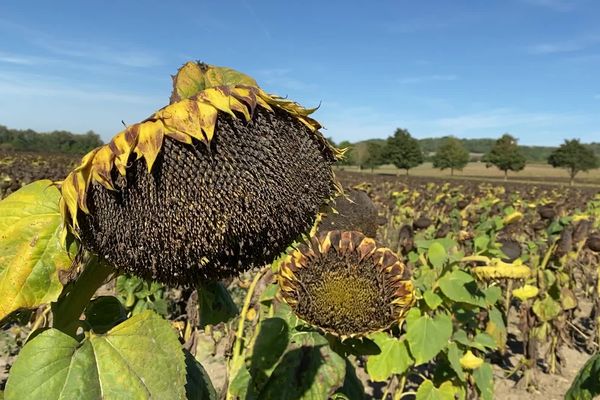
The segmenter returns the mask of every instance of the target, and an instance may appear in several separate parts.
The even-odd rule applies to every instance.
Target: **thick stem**
[[[73,284],[66,294],[53,304],[53,328],[58,329],[71,336],[75,336],[78,326],[79,318],[89,303],[91,298],[99,287],[103,285],[108,276],[115,271],[113,267],[104,262],[99,260],[96,256],[92,256],[81,274]]]

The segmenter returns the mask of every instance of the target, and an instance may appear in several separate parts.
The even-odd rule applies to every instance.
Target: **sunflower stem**
[[[237,331],[236,332],[234,346],[228,375],[232,381],[233,380],[242,366],[244,361],[242,347],[244,339],[244,324],[254,292],[256,286],[263,274],[263,269],[256,274],[247,291],[242,309],[240,314]],[[231,400],[235,398],[228,389],[226,399]]]
[[[110,274],[114,272],[114,268],[106,263],[99,260],[96,256],[92,256],[85,266],[82,273],[73,284],[59,300],[52,306],[53,316],[53,328],[58,329],[71,336],[75,337],[79,326],[79,318],[89,303],[90,300],[96,291],[105,281]]]

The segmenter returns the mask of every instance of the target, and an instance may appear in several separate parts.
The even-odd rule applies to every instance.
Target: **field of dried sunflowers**
[[[74,165],[73,160],[2,154],[3,199],[0,203],[0,313],[3,373],[0,389],[5,399],[73,398],[246,399],[395,399],[588,398],[597,393],[599,360],[589,357],[600,348],[600,197],[598,190],[427,179],[399,179],[331,170],[342,153],[325,141],[308,109],[262,91],[250,77],[229,69],[188,62],[176,75],[170,104],[139,124],[132,125]]]

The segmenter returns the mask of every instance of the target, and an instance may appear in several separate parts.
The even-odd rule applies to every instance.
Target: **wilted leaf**
[[[15,310],[22,308],[33,308],[56,300],[62,291],[62,286],[58,276],[58,271],[70,269],[72,261],[60,242],[62,218],[59,209],[60,193],[50,180],[41,180],[28,185],[0,201],[0,294],[0,320]]]
[[[562,310],[560,304],[549,296],[548,296],[542,300],[536,300],[533,305],[532,308],[534,312],[540,319],[540,320],[545,322],[550,321],[559,315]]]

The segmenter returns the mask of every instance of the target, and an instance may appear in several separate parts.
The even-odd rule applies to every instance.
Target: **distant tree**
[[[517,143],[517,139],[508,134],[504,134],[500,139],[498,139],[490,151],[482,159],[482,161],[486,162],[486,166],[489,167],[493,165],[504,172],[504,180],[507,180],[508,170],[517,172],[523,169],[526,163],[526,158],[521,152]]]
[[[338,165],[343,166],[356,165],[357,162],[355,152],[352,144],[348,141],[341,141],[337,146],[338,148],[343,149],[347,149],[344,155],[343,159],[337,162]]]
[[[367,142],[367,150],[366,154],[361,163],[360,168],[363,169],[370,169],[373,174],[374,170],[385,163],[383,151],[384,147],[381,143],[377,142]]]
[[[385,157],[398,168],[406,170],[406,175],[409,175],[409,169],[413,168],[424,162],[424,157],[419,144],[418,140],[413,138],[407,130],[403,129],[397,129],[393,135],[387,139],[387,145],[385,151]]]
[[[594,153],[592,149],[581,144],[579,139],[574,139],[572,140],[566,140],[558,149],[554,150],[548,158],[548,163],[554,167],[560,167],[568,170],[570,178],[570,185],[573,185],[574,179],[578,172],[596,168],[599,166],[599,159]]]
[[[447,137],[443,145],[438,150],[433,158],[433,164],[434,168],[439,168],[442,170],[449,168],[451,172],[451,177],[453,174],[455,169],[461,170],[466,166],[469,161],[469,153],[459,139],[452,137]]]

